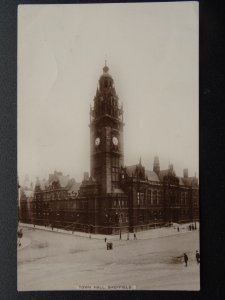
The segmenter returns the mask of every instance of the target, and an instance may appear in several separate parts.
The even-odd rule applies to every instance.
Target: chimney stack
[[[36,186],[40,186],[40,182],[39,177],[36,177]]]
[[[183,176],[184,178],[188,178],[188,169],[186,167],[183,171]]]
[[[90,180],[89,179],[89,173],[88,172],[84,172],[83,180],[86,181]]]

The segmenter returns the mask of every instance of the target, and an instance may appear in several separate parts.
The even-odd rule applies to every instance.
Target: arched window
[[[153,205],[157,205],[157,191],[154,191],[153,194]]]
[[[148,205],[151,205],[151,190],[148,190],[147,193],[147,201]]]
[[[160,205],[158,204],[162,203],[163,194],[162,191],[159,191],[158,194],[157,204]]]
[[[141,193],[137,192],[137,205],[140,205],[140,194]]]

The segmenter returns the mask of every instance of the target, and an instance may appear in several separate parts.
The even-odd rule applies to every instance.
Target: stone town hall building
[[[166,225],[171,223],[194,222],[199,219],[199,196],[198,179],[194,177],[188,177],[188,170],[184,169],[183,177],[177,177],[171,164],[167,170],[160,170],[159,158],[155,156],[153,171],[146,170],[140,161],[136,165],[124,166],[123,130],[124,126],[123,117],[123,109],[119,104],[113,79],[109,73],[109,68],[105,65],[103,69],[103,73],[100,78],[93,105],[90,110],[90,176],[86,172],[80,185],[58,172],[50,175],[48,181],[42,182],[37,182],[32,195],[25,190],[21,190],[20,213],[20,221],[29,223],[62,228],[70,230],[78,230],[95,233],[115,234],[121,232],[132,232],[153,227]],[[29,193],[29,198],[25,196]]]

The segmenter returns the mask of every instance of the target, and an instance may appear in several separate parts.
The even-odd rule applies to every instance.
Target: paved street
[[[113,238],[113,250],[106,251],[106,245],[103,239],[99,239],[84,237],[80,237],[75,235],[53,232],[30,228],[23,228],[22,248],[18,250],[18,290],[71,290],[92,285],[103,286],[112,285],[110,286],[132,285],[139,289],[168,290],[199,290],[200,286],[200,278],[199,273],[200,267],[195,260],[195,252],[199,247],[199,230],[189,231],[185,227],[178,233],[176,228],[158,229],[136,233],[138,240],[134,240],[132,234],[130,234],[130,240],[126,241],[127,235],[123,234],[121,242],[116,235]],[[184,267],[183,258],[184,251],[189,255],[188,267]]]

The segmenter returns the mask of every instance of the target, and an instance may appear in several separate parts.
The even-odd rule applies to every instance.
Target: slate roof
[[[60,185],[62,188],[67,187],[67,186],[69,183],[69,178],[70,180],[69,175],[63,176],[65,175],[60,175],[59,177],[58,175],[58,180]]]
[[[161,170],[159,173],[159,177],[160,181],[163,181],[164,176],[167,176],[169,172],[169,169],[164,169],[166,170]]]
[[[159,173],[159,175],[153,171],[147,170],[145,170],[145,174],[148,180],[155,182],[159,182],[160,181],[162,182],[164,177],[170,175],[175,176],[179,179],[179,185],[190,186],[197,186],[198,184],[198,179],[195,177],[188,177],[186,178],[182,177],[178,177],[173,169],[169,168],[168,169],[162,170]],[[138,170],[139,164],[137,164],[135,165],[128,166],[125,168],[128,176],[131,177],[133,173],[134,176],[137,170]]]
[[[44,190],[49,186],[49,181],[44,179],[39,182],[40,186],[41,189]]]
[[[78,193],[78,191],[81,185],[81,183],[74,182],[70,187],[68,191],[70,193]]]
[[[42,179],[44,180],[40,180],[37,178],[36,184],[36,188],[40,187],[40,191],[41,189],[42,191],[48,189],[53,183],[54,182],[58,182],[60,188],[66,188],[67,190],[77,192],[81,184],[82,183],[77,183],[74,178],[70,178],[69,175],[63,175],[62,172],[59,172],[55,171],[54,174],[49,174],[49,178],[48,180]]]
[[[166,170],[161,170],[159,174],[160,181],[163,181],[164,176],[166,176],[171,175],[176,176],[175,172],[173,170],[169,169],[164,169]]]
[[[198,179],[195,177],[189,177],[185,178],[182,178],[183,181],[186,186],[194,186],[198,185]]]
[[[148,180],[152,181],[156,181],[159,182],[160,181],[158,175],[153,171],[146,170],[145,173],[148,179]]]
[[[148,180],[153,181],[159,182],[160,181],[158,176],[154,171],[146,170],[145,171],[145,175],[147,176]],[[131,175],[133,174],[134,176],[136,171],[140,165],[138,164],[135,165],[127,166],[126,168],[126,172],[129,177],[133,176]]]
[[[179,185],[185,185],[183,181],[183,178],[182,177],[178,177],[179,181]]]
[[[132,166],[127,166],[126,168],[126,172],[129,177],[133,176],[131,175],[134,174],[137,166],[138,165],[130,165]]]

